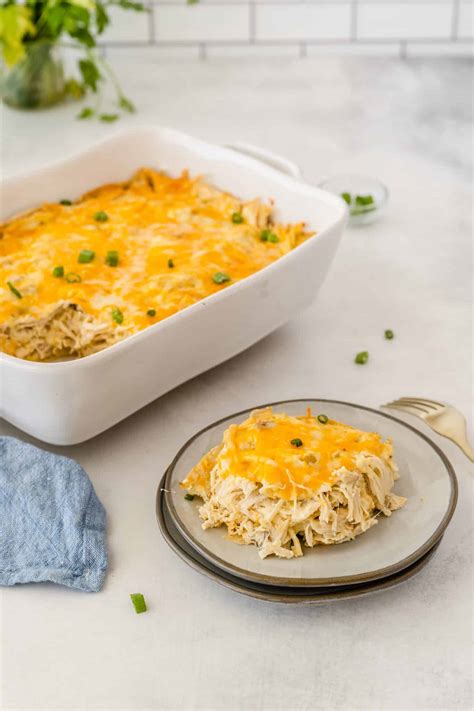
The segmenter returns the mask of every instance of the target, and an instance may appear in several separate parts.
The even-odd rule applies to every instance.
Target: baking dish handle
[[[225,144],[227,148],[251,157],[262,162],[279,171],[296,178],[300,179],[302,175],[300,168],[294,163],[272,152],[250,144],[238,142],[239,143]]]

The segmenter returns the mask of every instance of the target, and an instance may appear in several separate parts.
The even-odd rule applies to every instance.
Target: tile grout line
[[[352,0],[351,8],[350,25],[350,33],[351,41],[356,42],[357,40],[357,33],[358,11],[358,0]]]
[[[460,12],[460,0],[453,0],[452,15],[451,35],[451,39],[454,40],[458,39],[458,28]]]
[[[149,9],[148,16],[148,33],[149,35],[148,40],[148,44],[154,45],[156,41],[155,36],[155,20],[154,3],[149,1],[148,5]]]
[[[249,7],[249,40],[251,44],[255,43],[256,37],[256,9],[255,0],[251,0]]]

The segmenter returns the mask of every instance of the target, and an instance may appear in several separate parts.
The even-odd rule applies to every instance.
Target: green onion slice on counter
[[[387,340],[392,340],[394,337],[394,333],[392,330],[388,329],[386,331],[385,329],[384,335]]]
[[[195,496],[195,495],[188,493],[183,497],[187,500],[190,501],[194,500]]]
[[[135,609],[137,614],[147,611],[147,607],[145,599],[142,593],[134,593],[130,595],[130,597]]]
[[[359,352],[355,357],[354,361],[358,364],[366,364],[369,358],[369,353],[366,351],[362,351],[364,352]]]

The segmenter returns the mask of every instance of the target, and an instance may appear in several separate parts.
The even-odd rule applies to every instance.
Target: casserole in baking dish
[[[0,351],[29,360],[46,361],[89,355],[152,325],[258,271],[285,254],[311,236],[302,224],[275,224],[272,203],[257,199],[244,201],[209,184],[200,176],[191,176],[186,170],[175,178],[150,168],[141,168],[127,181],[99,186],[73,202],[69,199],[47,203],[0,224]]]
[[[79,195],[94,185],[126,180],[142,165],[151,165],[176,178],[187,168],[191,175],[202,175],[206,181],[246,202],[258,196],[275,199],[275,220],[280,223],[306,223],[309,231],[318,233],[280,258],[247,277],[209,295],[153,325],[86,357],[62,362],[32,362],[7,354],[1,354],[2,416],[35,437],[54,444],[74,444],[94,436],[184,381],[238,353],[283,324],[312,301],[330,265],[344,225],[346,211],[343,202],[336,197],[284,174],[256,160],[227,149],[211,145],[166,128],[148,127],[121,133],[73,157],[29,174],[5,181],[3,188],[3,220],[44,202],[58,202],[66,195]]]

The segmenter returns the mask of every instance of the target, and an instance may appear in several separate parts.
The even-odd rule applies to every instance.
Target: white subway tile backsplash
[[[176,5],[155,5],[155,35],[158,41],[195,41],[200,42],[249,40],[249,6],[245,4],[236,4],[226,3],[222,5],[216,4],[180,6]]]
[[[115,42],[146,43],[149,41],[149,12],[137,12],[129,10],[123,10],[117,7],[109,7],[108,12],[110,17],[111,23],[101,37],[101,43]]]
[[[461,38],[470,38],[474,37],[474,3],[470,0],[462,0],[459,7],[458,28],[457,35]]]
[[[257,3],[256,8],[256,38],[260,40],[285,40],[342,39],[350,37],[350,26],[351,6],[350,2],[302,3],[286,3],[268,4]]]
[[[447,1],[413,2],[368,1],[360,0],[358,4],[357,29],[357,38],[362,39],[396,39],[449,38],[451,34],[451,25],[453,4],[452,0]]]
[[[198,4],[190,5],[184,0],[149,0],[152,13],[137,13],[110,8],[111,26],[101,38],[101,44],[110,50],[115,47],[122,53],[132,53],[134,48],[156,48],[156,55],[174,57],[225,58],[266,57],[301,57],[330,54],[381,56],[471,56],[474,0],[199,0]]]

